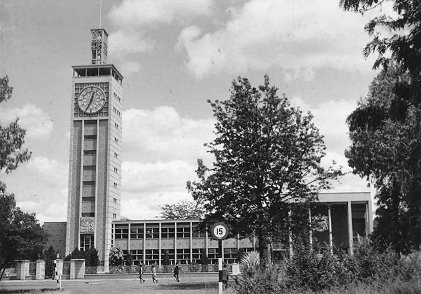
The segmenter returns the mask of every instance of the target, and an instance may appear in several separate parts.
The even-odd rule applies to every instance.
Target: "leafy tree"
[[[39,224],[34,214],[26,213],[20,210],[20,208],[16,206],[15,200],[13,195],[0,194],[0,264],[1,278],[6,268],[13,264],[14,260],[24,259],[37,260],[42,254],[44,246],[47,240],[47,235]]]
[[[377,52],[378,56],[374,64],[375,68],[382,66],[386,68],[392,63],[397,63],[404,71],[408,72],[409,79],[395,81],[393,90],[396,95],[393,100],[395,118],[400,119],[405,117],[409,106],[412,105],[419,107],[421,102],[421,2],[417,0],[396,0],[392,1],[376,0],[340,0],[340,4],[344,9],[353,11],[363,13],[387,2],[393,4],[393,14],[388,15],[384,13],[372,19],[364,28],[373,39],[366,46],[364,50],[364,55],[367,56],[373,53]],[[390,11],[386,9],[381,11]]]
[[[200,251],[200,264],[204,265],[208,265],[209,263],[209,259],[206,253],[206,249],[204,248],[203,247]]]
[[[54,260],[56,259],[58,251],[55,250],[51,244],[48,249],[44,250],[45,268],[45,275],[48,277],[52,277],[54,274]]]
[[[370,87],[368,96],[360,102],[357,108],[347,119],[350,132],[351,145],[345,153],[354,172],[363,177],[371,178],[378,189],[377,199],[378,203],[377,217],[378,225],[375,229],[374,235],[377,243],[383,249],[390,245],[398,252],[407,253],[412,249],[417,249],[421,242],[421,221],[420,216],[421,200],[418,195],[421,190],[421,109],[414,106],[409,107],[405,118],[401,120],[394,120],[392,113],[395,106],[393,102],[396,96],[393,90],[395,80],[408,81],[411,77],[398,66],[392,65],[388,69],[384,69],[373,81]]]
[[[166,250],[164,251],[163,260],[163,265],[166,266],[170,265],[170,259],[168,250]]]
[[[330,181],[340,175],[341,171],[332,167],[323,168],[320,163],[325,153],[325,147],[322,136],[312,122],[313,117],[310,113],[304,114],[297,108],[292,107],[285,96],[279,97],[277,93],[278,89],[270,85],[267,74],[263,85],[256,88],[252,87],[248,80],[240,77],[232,83],[230,99],[222,101],[209,102],[216,118],[215,131],[216,139],[212,142],[205,144],[216,159],[212,167],[206,167],[200,159],[196,172],[199,179],[197,182],[188,182],[187,187],[195,200],[203,201],[205,210],[204,224],[209,226],[216,221],[224,221],[230,226],[234,234],[238,233],[244,236],[255,234],[259,240],[259,250],[264,264],[270,262],[270,245],[273,238],[279,234],[287,235],[292,223],[294,210],[317,199],[318,190],[330,188]],[[308,225],[308,216],[297,220],[304,225]],[[303,205],[293,205],[299,202]]]
[[[98,252],[94,247],[90,247],[87,251],[77,249],[76,247],[70,254],[66,256],[64,260],[66,261],[70,261],[72,259],[85,259],[85,266],[91,267],[95,267],[99,265],[100,263],[99,259]]]
[[[23,150],[22,148],[26,131],[19,126],[17,117],[17,119],[7,125],[0,124],[0,172],[9,173],[16,169],[19,164],[29,160],[31,153],[27,149]],[[7,76],[0,78],[0,103],[5,102],[11,98],[13,88],[9,86],[9,80]],[[0,193],[6,193],[6,185],[0,180]]]
[[[118,248],[114,247],[111,247],[109,255],[109,262],[111,266],[118,266],[123,265],[124,261],[124,254],[122,250]]]
[[[161,217],[165,219],[179,219],[200,218],[204,215],[204,210],[201,202],[195,201],[182,200],[174,204],[166,204],[163,206],[161,206]]]

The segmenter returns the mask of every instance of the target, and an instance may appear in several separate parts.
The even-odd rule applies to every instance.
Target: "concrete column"
[[[45,261],[43,260],[37,260],[36,263],[36,274],[35,279],[38,280],[44,280],[45,278]]]
[[[29,260],[18,260],[20,261],[16,261],[16,279],[19,280],[24,280],[27,278],[25,277],[29,275]]]
[[[174,261],[176,265],[177,261],[177,223],[175,220],[174,225],[174,233],[175,231],[174,238],[174,250],[175,254]]]
[[[146,258],[146,223],[144,223],[143,230],[144,228],[143,233],[143,264],[145,264]]]
[[[193,231],[192,223],[190,220],[190,264],[193,263],[193,241],[192,237]]]
[[[160,269],[162,262],[161,263],[162,258],[161,254],[162,246],[162,240],[161,236],[162,226],[161,221],[159,224],[159,228],[158,245],[158,249],[159,253],[158,258],[159,256],[158,264],[158,266]]]
[[[308,207],[309,223],[309,241],[310,249],[312,249],[313,243],[312,226],[311,222],[312,222],[311,216],[312,217],[311,213],[311,209],[309,208]]]
[[[349,250],[349,254],[352,255],[353,255],[353,236],[352,217],[352,202],[350,201],[347,202],[348,214],[347,212],[348,220],[348,234]]]
[[[292,258],[293,254],[293,238],[291,229],[289,229],[289,238],[288,236],[289,242],[289,251],[290,259]],[[291,222],[292,214],[291,209],[290,211],[289,209],[288,216],[288,217]]]
[[[129,221],[128,226],[128,230],[127,249],[128,254],[131,254],[131,225]]]
[[[331,212],[331,207],[329,203],[328,208],[328,223],[329,239],[329,245],[331,253],[333,253],[333,238],[332,229]]]
[[[208,233],[206,228],[205,235],[205,248],[206,256],[208,256],[208,249],[209,245],[208,247],[209,238]]]
[[[71,259],[70,262],[70,277],[69,277],[71,280],[76,279],[84,279],[85,271],[85,260],[83,259]]]
[[[237,234],[237,250],[241,249],[240,248],[240,236],[241,235]]]

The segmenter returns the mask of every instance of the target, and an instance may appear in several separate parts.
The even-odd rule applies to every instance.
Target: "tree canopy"
[[[204,212],[203,206],[197,201],[182,200],[174,204],[166,204],[163,206],[161,206],[161,217],[165,219],[179,219],[200,218],[203,216]]]
[[[2,124],[0,119],[0,172],[9,173],[17,168],[19,164],[29,160],[31,153],[26,149],[22,149],[26,132],[25,129],[21,128],[18,123],[18,117],[15,120],[7,125]],[[13,88],[9,86],[9,80],[7,76],[0,78],[0,103],[8,101],[11,97]],[[0,179],[0,193],[5,193],[6,189],[6,185]]]
[[[42,228],[35,217],[35,214],[22,212],[16,205],[15,200],[13,195],[0,194],[0,272],[1,270],[0,280],[5,268],[11,265],[15,260],[24,259],[35,260],[41,257],[47,239],[47,235]]]
[[[405,117],[407,109],[411,105],[419,106],[421,102],[421,2],[417,0],[395,0],[391,1],[379,0],[340,0],[340,6],[347,10],[364,13],[377,7],[387,3],[392,3],[393,7],[393,13],[388,14],[384,13],[373,18],[366,24],[365,29],[373,39],[365,46],[364,55],[367,56],[373,53],[379,54],[374,64],[374,69],[382,65],[385,69],[393,63],[398,64],[402,70],[408,73],[409,78],[405,80],[398,80],[394,82],[394,90],[395,96],[393,100],[395,118],[399,119]],[[383,11],[391,11],[387,9]]]
[[[409,75],[398,66],[392,65],[387,69],[383,69],[371,84],[368,96],[360,102],[357,108],[347,119],[350,132],[351,145],[345,153],[354,172],[363,177],[371,178],[378,189],[377,199],[378,203],[377,217],[378,225],[375,229],[375,238],[382,243],[383,248],[391,244],[397,252],[407,253],[412,249],[417,249],[421,241],[421,224],[418,207],[421,207],[421,200],[419,196],[421,189],[421,154],[420,150],[421,130],[421,109],[414,106],[409,107],[405,119],[397,121],[392,116],[394,106],[393,101],[395,97],[393,90],[395,80],[409,80]]]
[[[264,84],[255,89],[247,79],[240,77],[232,83],[229,100],[209,102],[217,121],[215,125],[215,140],[205,145],[214,156],[215,160],[212,167],[208,167],[199,159],[197,171],[198,181],[188,182],[187,187],[194,199],[203,201],[205,210],[204,224],[209,225],[217,221],[224,221],[230,226],[233,232],[246,236],[254,233],[259,239],[259,249],[264,263],[270,261],[268,251],[272,238],[288,231],[291,227],[291,215],[299,215],[293,211],[317,199],[317,194],[320,190],[330,188],[330,179],[334,179],[342,173],[339,169],[322,167],[321,160],[326,153],[322,135],[312,121],[313,117],[310,113],[304,114],[301,110],[290,105],[285,95],[279,97],[277,93],[278,89],[270,85],[267,74],[264,79]],[[290,205],[294,203],[300,203],[303,205]],[[304,219],[298,217],[297,222]]]

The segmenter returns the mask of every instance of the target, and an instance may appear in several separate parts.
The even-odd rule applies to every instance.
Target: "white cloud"
[[[204,119],[194,120],[189,118],[181,117],[175,109],[167,106],[162,106],[152,110],[136,109],[129,109],[123,113],[123,143],[128,154],[143,160],[149,159],[153,161],[161,160],[162,161],[183,160],[189,162],[195,161],[198,158],[209,157],[205,150],[204,143],[211,141],[213,137],[214,121],[210,119]]]
[[[181,191],[185,190],[186,181],[194,179],[195,175],[194,171],[196,167],[180,160],[172,160],[174,161],[164,162],[159,161],[154,163],[130,162],[123,162],[122,169],[123,191],[143,193],[158,192],[164,193]]]
[[[299,97],[293,97],[290,101],[293,106],[297,106],[304,112],[310,111],[314,117],[313,121],[323,135],[326,146],[326,155],[321,162],[325,166],[330,166],[333,160],[340,166],[342,166],[344,172],[351,172],[352,169],[348,166],[348,161],[344,154],[345,149],[351,144],[348,135],[348,128],[346,124],[346,117],[356,108],[356,102],[351,100],[329,100],[312,107],[307,104]],[[358,176],[352,174],[348,174],[343,177],[341,177],[339,182],[333,182],[333,191],[339,192],[368,191],[367,182]]]
[[[369,70],[371,63],[365,62],[361,54],[362,48],[368,39],[362,28],[367,20],[358,14],[342,11],[338,6],[338,1],[332,0],[328,1],[324,0],[307,1],[303,0],[251,0],[238,9],[234,8],[230,9],[232,19],[221,29],[202,35],[200,29],[193,26],[185,28],[179,36],[178,48],[184,48],[188,56],[187,68],[198,77],[203,77],[211,73],[218,73],[222,71],[230,73],[243,73],[250,69],[266,70],[273,66],[285,69],[290,77],[299,76],[311,78],[313,69],[325,66],[353,70],[362,69]]]
[[[18,108],[4,108],[0,109],[0,117],[2,122],[9,122],[13,120],[17,117],[19,117],[19,125],[25,129],[26,129],[26,138],[46,138],[51,135],[53,130],[54,124],[50,117],[40,108],[33,104],[30,103]]]
[[[197,0],[193,1],[187,0],[173,0],[169,1],[161,0],[125,0],[119,5],[112,8],[109,14],[111,20],[118,29],[110,35],[110,52],[125,63],[128,55],[131,54],[145,52],[154,48],[155,38],[153,35],[149,36],[148,33],[159,25],[163,24],[168,25],[174,23],[183,23],[188,22],[198,16],[209,15],[212,10],[212,0]],[[140,69],[134,70],[133,61],[126,75],[137,71]]]
[[[152,219],[160,215],[160,206],[167,204],[174,203],[186,199],[191,199],[186,190],[182,191],[176,192],[162,192],[134,193],[122,192],[121,211],[121,215],[128,218],[133,219]]]
[[[56,160],[41,156],[35,156],[30,159],[27,164],[27,168],[35,174],[36,174],[38,179],[46,182],[54,186],[59,186],[61,187],[67,185],[68,172],[68,168],[65,164],[57,162]]]

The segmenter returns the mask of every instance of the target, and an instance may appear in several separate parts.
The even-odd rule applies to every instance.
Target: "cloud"
[[[293,106],[298,107],[305,112],[310,111],[314,117],[313,120],[315,125],[319,128],[320,132],[324,137],[326,148],[326,155],[321,162],[325,166],[330,166],[333,160],[340,166],[342,166],[344,172],[351,172],[352,170],[348,165],[348,160],[344,155],[344,151],[351,144],[348,135],[348,128],[346,124],[346,117],[356,108],[356,101],[342,99],[336,100],[328,100],[315,106],[311,106],[306,103],[299,97],[295,97],[289,100]],[[348,174],[340,178],[340,182],[333,182],[333,191],[339,192],[366,191],[369,189],[366,181],[358,176],[352,174]]]
[[[17,117],[19,117],[19,122],[20,126],[26,129],[26,138],[47,138],[51,135],[53,130],[54,124],[50,117],[40,108],[33,104],[30,103],[18,108],[8,108],[0,109],[0,117],[2,122],[9,122],[13,120]]]
[[[36,175],[38,179],[44,181],[50,185],[59,187],[66,186],[68,177],[68,168],[65,164],[57,162],[56,160],[41,156],[37,156],[31,158],[26,165],[28,169]]]
[[[147,161],[148,160],[154,162],[159,160],[164,161],[182,160],[188,162],[194,161],[198,158],[209,157],[203,144],[212,140],[213,137],[214,121],[210,119],[203,119],[195,120],[180,116],[174,108],[166,106],[157,107],[152,110],[138,109],[130,109],[123,112],[123,140],[126,153],[130,154],[130,158],[137,157],[137,160]]]
[[[128,55],[150,51],[155,47],[155,35],[148,34],[160,25],[168,25],[174,23],[184,23],[189,22],[197,16],[209,15],[212,10],[212,0],[197,0],[193,1],[187,0],[173,0],[169,1],[161,0],[125,0],[119,5],[112,8],[108,16],[118,29],[110,35],[110,52],[124,63]],[[125,75],[139,71],[138,67],[136,71],[130,70]],[[131,69],[134,67],[132,62]]]
[[[187,67],[196,77],[202,78],[209,74],[216,74],[220,72],[237,73],[243,73],[250,69],[261,70],[266,70],[272,67],[283,68],[290,77],[304,77],[311,79],[313,70],[320,67],[329,67],[353,70],[363,69],[369,70],[371,63],[364,61],[361,52],[368,38],[363,30],[364,25],[367,19],[358,14],[342,11],[338,6],[338,1],[332,0],[328,1],[324,0],[307,1],[303,0],[253,0],[246,2],[242,7],[229,9],[231,17],[224,27],[215,31],[203,34],[200,28],[193,26],[185,28],[179,36],[177,47],[185,50],[188,56]]]
[[[123,190],[130,192],[139,192],[143,193],[156,192],[176,192],[185,189],[186,181],[189,180],[194,179],[195,175],[194,171],[196,167],[180,160],[172,160],[174,161],[164,162],[159,161],[154,163],[130,162],[123,162],[122,167]]]

